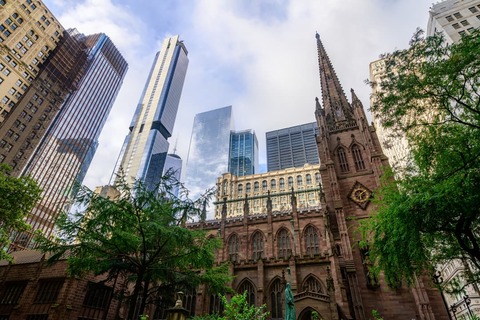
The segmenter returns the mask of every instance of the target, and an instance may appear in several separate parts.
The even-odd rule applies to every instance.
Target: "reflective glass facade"
[[[173,174],[176,180],[179,181],[181,180],[182,165],[183,163],[182,159],[177,155],[175,154],[168,154],[166,158],[165,164],[164,167],[164,171],[163,173],[165,174],[170,171],[173,171]],[[174,190],[171,192],[177,196],[178,196],[178,191],[179,193],[178,187],[174,187]]]
[[[52,234],[54,221],[60,212],[69,209],[71,200],[76,191],[75,184],[81,184],[98,145],[98,138],[120,88],[128,67],[127,63],[110,39],[104,34],[96,34],[88,36],[77,35],[86,45],[88,49],[88,58],[84,75],[77,88],[65,103],[53,121],[44,137],[28,162],[22,174],[31,175],[38,183],[43,190],[42,199],[27,218],[27,222],[32,226],[33,230],[42,229],[46,235]],[[30,240],[21,234],[22,238],[17,240],[22,247]]]
[[[258,173],[258,142],[255,133],[250,130],[239,132],[230,132],[230,144],[228,168],[228,172],[238,176],[250,175],[253,174]]]
[[[166,160],[169,144],[167,140],[172,133],[188,65],[187,51],[183,43],[179,41],[178,35],[164,40],[161,50],[157,53],[146,84],[130,125],[130,131],[126,139],[115,171],[124,174],[127,182],[132,184],[137,180],[144,181],[149,189],[153,189],[160,180]]]
[[[215,186],[217,177],[222,174],[228,172],[229,148],[230,132],[232,129],[232,106],[225,107],[197,114],[194,119],[194,121],[187,160],[185,170],[185,186],[190,190],[192,197],[198,196],[206,190]]]
[[[272,131],[266,133],[267,159],[267,163],[268,171],[280,170],[293,167],[301,167],[305,164],[318,164],[319,160],[318,151],[315,137],[318,133],[317,123],[307,123],[309,124],[300,125],[288,128]]]

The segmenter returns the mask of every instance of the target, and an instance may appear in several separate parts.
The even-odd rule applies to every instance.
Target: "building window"
[[[222,314],[224,309],[224,308],[221,297],[217,294],[213,294],[210,296],[210,300],[209,313],[212,314]]]
[[[311,275],[310,274],[304,282],[304,283],[302,287],[303,291],[317,293],[323,294],[325,292],[321,283],[318,279]]]
[[[312,183],[312,179],[310,174],[307,174],[306,177],[306,183],[307,185],[311,185]]]
[[[239,241],[237,236],[238,235],[234,234],[230,237],[228,244],[228,252],[230,261],[235,262],[239,261],[238,260],[239,245]]]
[[[282,309],[283,309],[282,303],[282,299],[284,292],[283,287],[281,282],[278,278],[271,284],[270,289],[270,294],[271,314],[272,320],[275,319],[283,319]]]
[[[293,177],[289,176],[288,179],[288,186],[289,188],[293,187]]]
[[[262,183],[262,190],[265,191],[267,190],[268,186],[268,184],[266,180],[263,180]]]
[[[468,26],[469,24],[470,23],[466,20],[462,20],[461,23],[463,26]]]
[[[284,189],[285,187],[285,185],[284,178],[280,178],[279,181],[279,183],[280,189]]]
[[[14,305],[18,304],[19,301],[27,284],[27,283],[23,281],[21,282],[6,282],[3,286],[3,288],[0,300],[0,305]]]
[[[112,293],[112,288],[99,283],[94,283],[90,282],[87,291],[83,304],[86,307],[96,308],[101,309],[105,309],[109,304]]]
[[[42,304],[55,303],[58,295],[64,283],[64,279],[50,279],[48,280],[41,280],[34,302],[35,303]]]
[[[252,240],[252,259],[256,261],[259,259],[263,258],[264,245],[264,241],[263,236],[261,232],[257,232],[253,235]]]
[[[259,182],[254,182],[254,192],[258,192],[259,190]]]
[[[246,299],[249,305],[251,306],[255,306],[255,292],[256,292],[255,288],[251,282],[252,281],[246,280],[244,280],[239,286],[237,290],[238,294],[242,294],[246,292]]]
[[[297,178],[297,185],[299,186],[303,185],[303,180],[301,175],[298,175]]]
[[[445,17],[448,22],[451,22],[455,19],[450,15]]]
[[[340,170],[342,172],[348,172],[349,170],[349,168],[345,151],[343,147],[339,147],[337,150],[338,160],[339,158]]]
[[[237,192],[240,193],[244,192],[243,191],[243,184],[238,184],[237,188]]]
[[[455,29],[459,29],[460,27],[461,26],[457,23],[455,23],[452,25]]]
[[[285,229],[281,229],[278,234],[277,236],[277,240],[278,258],[283,258],[285,259],[290,257],[291,255],[291,244],[289,232]]]
[[[355,164],[356,169],[357,171],[361,170],[365,170],[365,166],[362,155],[361,150],[359,146],[355,144],[355,145],[352,146],[352,152]]]
[[[276,180],[274,179],[272,179],[270,185],[271,185],[271,189],[276,189]]]
[[[318,233],[316,228],[312,226],[308,226],[305,231],[304,236],[305,245],[306,253],[307,255],[312,256],[320,253],[319,244],[319,238]]]
[[[251,191],[251,185],[252,184],[248,183],[246,185],[246,193],[250,193]]]
[[[478,11],[476,7],[470,7],[469,9],[472,13],[476,13]]]
[[[459,19],[463,17],[459,12],[455,12],[457,13],[454,13],[454,17],[458,19]]]

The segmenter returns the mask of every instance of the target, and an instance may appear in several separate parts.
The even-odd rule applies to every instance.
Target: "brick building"
[[[49,267],[44,262],[46,256],[38,251],[30,250],[13,252],[14,264],[9,264],[5,261],[0,261],[0,320],[24,319],[31,320],[53,320],[76,319],[80,320],[95,319],[113,320],[120,310],[117,299],[112,299],[114,282],[104,282],[104,278],[91,275],[79,277],[68,277],[66,273],[67,262],[62,260]]]

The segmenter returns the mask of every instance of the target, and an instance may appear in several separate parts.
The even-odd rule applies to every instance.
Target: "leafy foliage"
[[[231,280],[226,266],[215,266],[215,251],[221,247],[220,239],[208,237],[204,230],[192,230],[184,227],[185,221],[189,218],[200,213],[199,202],[189,200],[187,191],[169,175],[163,179],[155,190],[149,191],[142,182],[137,182],[132,188],[123,182],[117,184],[118,195],[111,200],[84,188],[80,190],[78,201],[86,207],[85,211],[79,212],[72,215],[63,214],[56,223],[61,235],[58,239],[51,240],[41,236],[37,239],[41,250],[52,253],[51,262],[67,255],[70,275],[79,275],[85,272],[93,272],[97,274],[108,274],[111,279],[121,277],[134,284],[130,298],[129,319],[133,318],[136,301],[141,297],[141,306],[136,308],[140,314],[144,311],[145,306],[154,295],[166,293],[170,296],[172,292],[194,288],[205,282],[215,292],[226,292],[225,283]],[[180,194],[177,198],[171,191],[176,187],[180,187]]]
[[[383,269],[388,283],[394,287],[404,280],[412,282],[416,273],[452,259],[467,259],[473,270],[480,270],[480,103],[480,30],[464,37],[459,43],[449,45],[441,35],[424,39],[422,31],[417,31],[412,39],[410,48],[385,55],[386,77],[373,85],[382,88],[374,97],[373,112],[379,116],[384,126],[391,129],[394,134],[406,135],[411,149],[412,163],[399,178],[394,179],[391,171],[385,174],[382,187],[376,193],[378,214],[364,226],[365,246],[368,242],[370,258],[376,263],[376,273]],[[479,276],[472,272],[467,272],[472,282]]]
[[[28,229],[29,225],[25,223],[24,218],[31,210],[40,198],[41,190],[33,179],[25,176],[17,178],[9,175],[11,169],[4,164],[0,164],[0,247],[0,260],[5,259],[12,259],[3,249],[7,248],[10,242],[9,235],[11,231],[24,231]]]
[[[223,315],[210,315],[195,317],[191,320],[262,320],[267,319],[269,313],[265,311],[266,307],[265,305],[258,307],[249,304],[247,300],[247,291],[242,294],[236,294],[228,301],[225,296],[221,296],[225,308]]]

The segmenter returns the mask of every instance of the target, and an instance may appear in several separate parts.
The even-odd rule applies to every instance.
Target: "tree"
[[[221,245],[218,238],[207,237],[206,231],[184,228],[185,220],[201,212],[198,203],[188,199],[188,192],[177,182],[173,180],[173,175],[167,175],[154,190],[148,190],[144,184],[138,181],[131,188],[123,181],[116,186],[119,194],[111,200],[82,187],[77,199],[86,209],[71,215],[62,214],[56,224],[60,234],[59,238],[51,240],[41,236],[37,240],[42,251],[52,253],[50,261],[55,261],[67,255],[69,274],[78,276],[84,272],[93,272],[97,274],[108,274],[109,279],[125,278],[134,287],[130,295],[128,319],[133,319],[144,312],[145,306],[158,294],[167,291],[170,298],[175,291],[184,291],[205,283],[215,292],[226,292],[225,283],[231,280],[227,266],[215,266],[215,252]],[[171,191],[176,186],[180,187],[180,193],[177,198]],[[136,301],[141,301],[139,306]]]
[[[247,300],[247,291],[242,294],[236,294],[228,301],[225,296],[221,296],[224,307],[223,315],[210,315],[195,317],[191,320],[264,320],[268,318],[269,313],[265,311],[266,307],[265,305],[258,307],[249,304]]]
[[[40,198],[41,190],[32,178],[24,176],[18,178],[8,175],[12,168],[0,163],[0,252],[0,260],[6,259],[10,260],[11,256],[6,253],[10,240],[9,238],[10,232],[19,232],[27,230],[30,226],[24,220],[25,216],[29,213],[36,203]]]
[[[448,44],[441,35],[424,38],[422,30],[417,30],[412,39],[409,49],[398,51],[385,55],[386,76],[377,83],[370,82],[381,89],[374,95],[372,110],[380,119],[383,126],[390,128],[393,133],[406,136],[411,149],[412,162],[401,176],[394,179],[392,172],[387,170],[383,178],[382,186],[376,193],[377,214],[364,225],[364,245],[369,247],[369,257],[375,266],[374,271],[384,270],[387,282],[395,288],[403,279],[412,282],[416,274],[425,270],[433,271],[434,265],[454,259],[467,259],[473,270],[480,270],[480,44],[480,31],[476,30],[462,38],[458,43]],[[478,278],[478,273],[469,273],[471,282]]]

